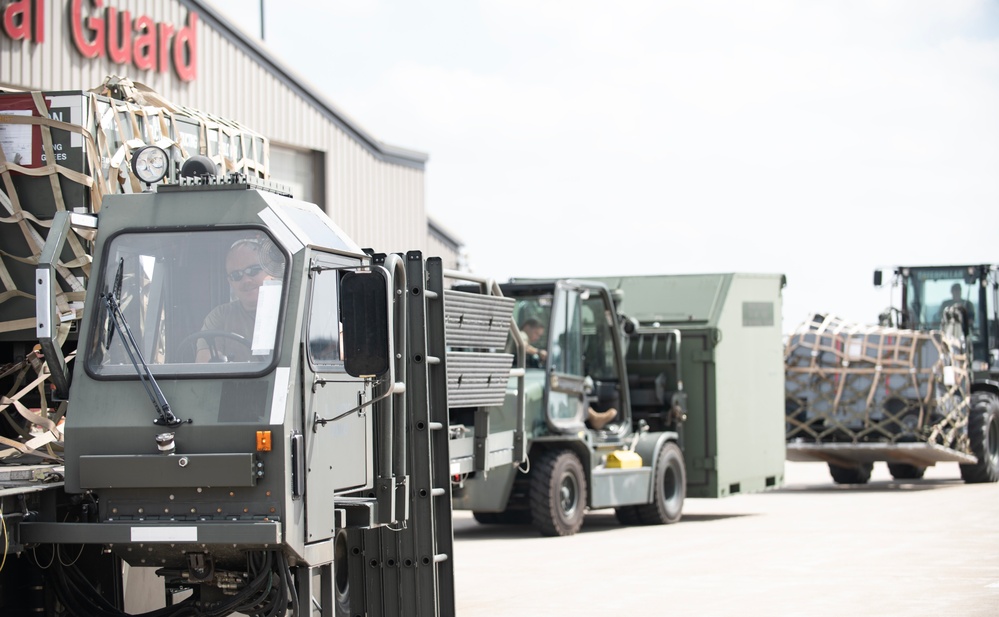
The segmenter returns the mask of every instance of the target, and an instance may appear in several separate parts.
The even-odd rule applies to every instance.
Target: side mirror
[[[345,272],[340,282],[340,303],[345,370],[350,376],[358,377],[381,376],[389,370],[390,356],[390,313],[388,283],[384,270],[375,269],[365,272]]]
[[[874,287],[882,287],[882,271],[879,269],[874,271]]]
[[[640,326],[638,320],[632,317],[621,315],[620,318],[623,333],[627,336],[632,336],[636,333]]]

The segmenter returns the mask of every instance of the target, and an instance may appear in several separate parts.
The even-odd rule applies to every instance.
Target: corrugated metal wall
[[[387,252],[415,249],[443,256],[447,267],[457,267],[457,252],[443,253],[447,245],[431,240],[425,208],[424,166],[426,155],[389,146],[378,141],[343,116],[298,77],[267,54],[260,43],[231,28],[214,10],[197,1],[107,0],[103,6],[130,12],[133,20],[141,15],[182,28],[190,11],[197,13],[197,77],[185,83],[169,68],[166,72],[144,71],[106,59],[85,59],[73,45],[70,15],[71,0],[45,1],[45,40],[42,44],[0,36],[0,84],[35,90],[85,90],[97,87],[112,73],[149,86],[169,100],[239,122],[281,144],[326,152],[326,211],[360,245]],[[84,16],[103,16],[103,11],[94,10],[90,0],[82,1]]]
[[[465,256],[453,235],[442,228],[440,224],[430,219],[428,223],[428,255],[442,256],[444,269],[468,271]]]

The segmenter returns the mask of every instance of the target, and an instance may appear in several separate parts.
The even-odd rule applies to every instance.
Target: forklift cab
[[[516,298],[515,316],[520,325],[530,318],[540,319],[546,325],[542,339],[534,344],[547,350],[547,360],[542,368],[549,387],[545,389],[546,426],[551,433],[564,434],[587,430],[599,435],[618,436],[626,434],[630,429],[627,379],[623,362],[623,343],[618,334],[614,304],[606,287],[594,283],[568,280],[529,290],[504,289],[504,293]],[[586,420],[591,410],[603,415],[611,411],[613,418],[598,430]]]

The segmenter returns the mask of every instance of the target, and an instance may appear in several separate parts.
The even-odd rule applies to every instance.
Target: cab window
[[[343,357],[341,343],[341,324],[339,316],[339,286],[340,274],[330,265],[318,260],[320,265],[330,269],[321,268],[314,271],[312,281],[310,298],[309,319],[307,331],[308,342],[307,346],[310,363],[318,370],[343,369]]]
[[[288,276],[287,256],[263,229],[214,229],[124,233],[113,237],[105,248],[103,267],[94,282],[98,290],[94,306],[88,308],[94,316],[87,353],[87,370],[95,376],[135,376],[133,360],[145,362],[154,375],[174,375],[216,373],[257,373],[265,370],[275,361],[282,316],[281,308]],[[134,350],[124,342],[129,338],[135,342]],[[117,314],[110,310],[113,303],[118,305]]]

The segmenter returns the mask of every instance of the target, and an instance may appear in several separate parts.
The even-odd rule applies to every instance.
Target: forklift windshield
[[[282,298],[287,278],[287,262],[285,254],[262,229],[237,229],[223,230],[215,229],[122,233],[109,240],[102,269],[94,283],[99,294],[114,293],[141,357],[154,375],[190,375],[207,373],[259,373],[267,370],[274,360],[280,329]],[[126,333],[116,330],[104,304],[97,303],[87,357],[87,370],[94,376],[131,376],[136,373],[121,339]],[[120,290],[113,289],[120,270]]]

